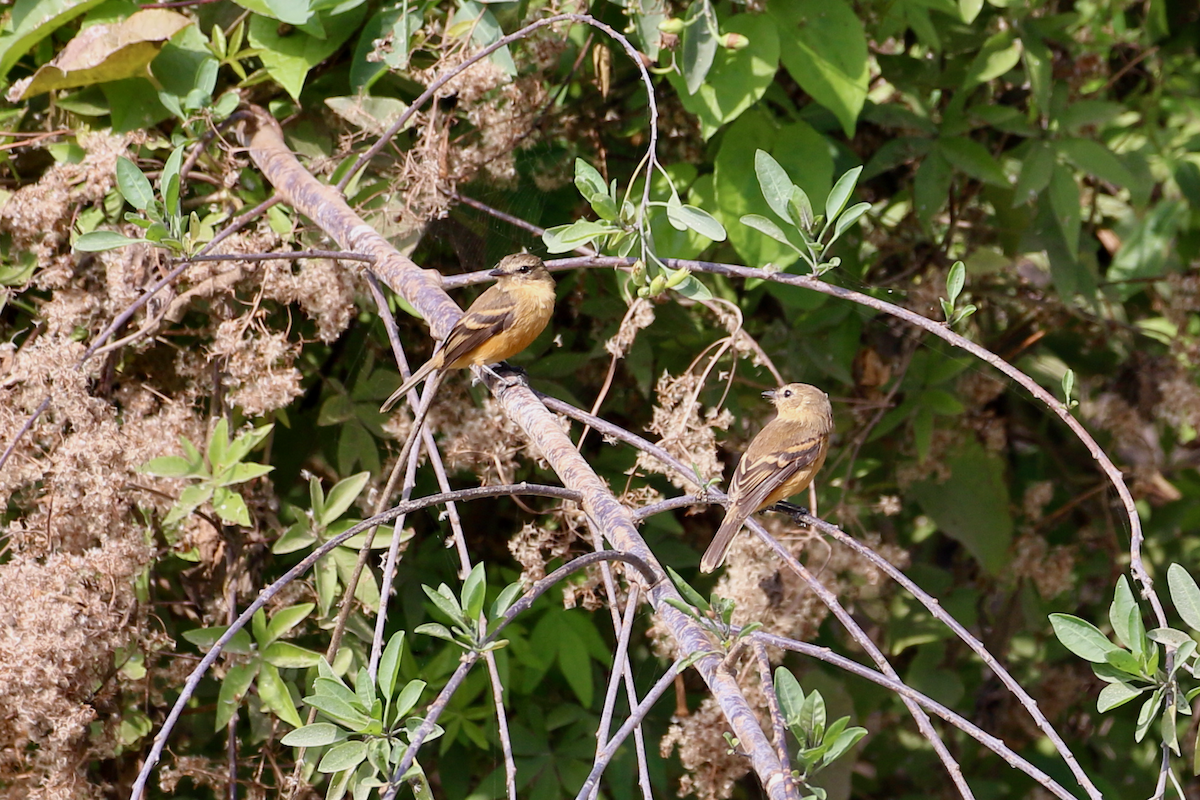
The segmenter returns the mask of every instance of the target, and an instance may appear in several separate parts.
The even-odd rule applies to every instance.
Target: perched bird
[[[555,298],[555,282],[540,258],[529,253],[506,255],[490,273],[498,280],[480,295],[462,316],[430,359],[387,399],[380,410],[385,413],[413,387],[436,371],[439,375],[447,370],[500,362],[520,352],[533,342],[547,325],[553,313]]]
[[[733,538],[752,514],[800,492],[808,487],[825,460],[829,436],[833,429],[832,409],[827,395],[816,387],[800,383],[793,383],[762,393],[777,407],[778,415],[766,425],[752,441],[735,470],[729,489],[729,503],[725,517],[701,561],[700,571],[710,573],[722,564]]]

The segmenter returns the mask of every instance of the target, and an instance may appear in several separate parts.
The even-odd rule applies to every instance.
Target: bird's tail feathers
[[[435,359],[430,358],[417,371],[394,392],[389,396],[380,409],[381,413],[386,413],[404,397],[409,391],[423,380],[436,369]]]
[[[745,522],[745,518],[727,517],[720,526],[701,560],[700,569],[701,573],[710,573],[720,567],[734,538]]]

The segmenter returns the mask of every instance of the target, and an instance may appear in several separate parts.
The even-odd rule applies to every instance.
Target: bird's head
[[[801,383],[791,383],[763,393],[763,397],[770,399],[783,418],[805,418],[832,419],[832,411],[830,402],[826,393],[814,386]]]
[[[553,279],[540,258],[534,255],[526,253],[506,255],[489,274],[503,281],[509,280],[524,281],[548,281],[553,283]]]

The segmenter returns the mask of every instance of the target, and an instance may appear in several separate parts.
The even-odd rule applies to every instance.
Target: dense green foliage
[[[814,276],[946,323],[1063,397],[1127,477],[1144,527],[1147,569],[1177,600],[1195,595],[1200,520],[1200,13],[1190,1],[770,0],[760,3],[646,0],[566,7],[533,3],[331,0],[241,0],[145,11],[124,0],[16,0],[0,29],[0,144],[0,450],[14,446],[0,469],[0,603],[13,644],[0,644],[0,787],[12,797],[124,796],[192,662],[258,593],[314,548],[373,512],[410,421],[377,409],[401,380],[367,282],[352,260],[196,262],[114,333],[122,341],[76,368],[87,344],[175,265],[273,193],[225,124],[243,101],[269,108],[296,154],[420,265],[448,275],[484,269],[520,247],[551,257],[583,245],[638,260],[632,269],[558,272],[559,302],[551,327],[518,358],[536,388],[648,437],[719,485],[768,412],[758,393],[785,380],[815,383],[833,398],[837,430],[817,491],[816,513],[882,552],[978,637],[1032,695],[1106,798],[1151,796],[1166,739],[1177,780],[1192,793],[1193,717],[1127,702],[1153,686],[1160,644],[1195,659],[1187,635],[1164,632],[1128,583],[1130,524],[1092,454],[1054,415],[987,365],[893,316],[796,286],[673,269],[666,259],[700,259]],[[468,628],[509,608],[521,569],[534,579],[594,547],[584,515],[571,505],[536,497],[459,504],[473,579],[446,547],[452,522],[431,509],[406,517],[385,637],[373,631],[381,590],[378,558],[356,583],[341,650],[321,662],[362,546],[384,554],[396,532],[350,539],[284,592],[227,649],[175,730],[150,794],[224,795],[227,729],[236,732],[242,792],[276,794],[308,742],[306,779],[346,786],[356,768],[383,775],[479,633]],[[496,658],[521,797],[573,797],[590,771],[616,638],[599,574],[590,569],[549,590],[507,625]],[[1080,796],[1075,779],[991,671],[923,606],[860,559],[770,514],[770,526],[836,594],[909,684],[990,732]],[[892,692],[793,653],[782,661],[794,763],[834,797],[956,796],[942,765]],[[655,795],[753,796],[760,791],[744,757],[731,753],[703,683],[690,671],[677,684],[690,718],[663,700],[644,721],[649,775]],[[444,383],[430,418],[454,486],[558,480],[479,388],[460,375]],[[417,760],[436,798],[503,797],[505,770],[489,672],[479,665],[466,676]],[[715,589],[736,607],[731,619],[859,658],[862,653],[799,580],[750,545]],[[478,49],[550,13],[587,13],[628,36],[640,59],[596,28],[559,22],[506,45],[452,81],[358,174],[351,165],[427,86]],[[633,506],[682,493],[683,480],[594,432],[580,446],[591,466]],[[710,596],[696,567],[721,510],[701,507],[648,517],[641,530],[656,556]],[[333,248],[315,223],[279,203],[215,248],[220,254]],[[1029,797],[1036,783],[950,725],[938,730],[979,798]],[[636,618],[629,656],[640,697],[671,663],[648,610]],[[606,772],[605,797],[638,797],[636,755],[628,742]],[[426,328],[402,299],[391,303],[413,366],[431,352]],[[659,147],[647,162],[651,116],[642,69],[655,89]],[[381,675],[367,673],[372,639],[390,642]],[[323,710],[311,740],[293,733],[311,708]],[[425,462],[411,496],[441,491]],[[1142,680],[1095,674],[1080,655]],[[535,234],[485,211],[489,206],[536,227]],[[1200,622],[1185,601],[1170,624]],[[822,745],[826,704],[837,728]],[[752,654],[739,672],[757,687]]]

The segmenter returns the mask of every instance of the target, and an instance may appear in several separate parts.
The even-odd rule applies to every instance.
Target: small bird
[[[700,570],[704,573],[712,572],[722,564],[733,538],[751,515],[807,488],[825,461],[829,437],[834,427],[830,402],[827,395],[815,386],[799,383],[792,383],[762,394],[777,407],[778,415],[766,425],[752,441],[738,464],[731,481],[726,515],[701,561]]]
[[[482,293],[462,316],[430,359],[394,392],[380,408],[385,413],[412,388],[434,372],[443,373],[447,370],[500,362],[520,352],[530,345],[544,329],[552,316],[555,300],[555,282],[541,259],[531,254],[522,253],[505,256],[489,274],[497,278],[497,282]]]

